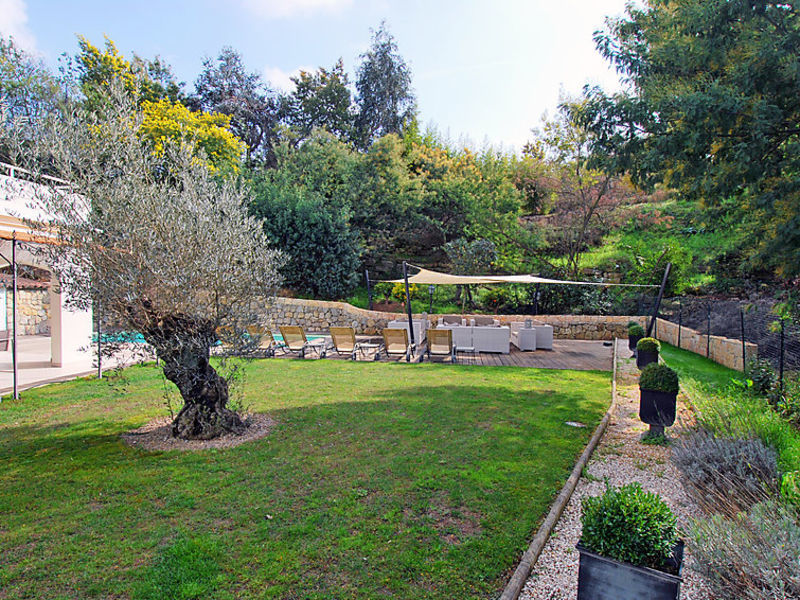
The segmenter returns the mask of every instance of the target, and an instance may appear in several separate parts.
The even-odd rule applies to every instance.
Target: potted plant
[[[676,403],[679,386],[678,376],[675,371],[663,364],[651,363],[643,368],[639,378],[640,396],[640,402],[639,415],[641,420],[651,425],[649,433],[650,437],[663,436],[664,428],[670,426],[674,423],[676,414]]]
[[[635,354],[637,342],[645,336],[644,328],[637,323],[631,322],[628,327],[628,331],[629,349]]]
[[[639,340],[636,345],[636,363],[638,368],[642,369],[647,365],[653,363],[658,363],[660,347],[660,343],[657,339],[649,337],[644,337]]]
[[[676,518],[658,494],[643,491],[638,482],[615,488],[606,483],[606,493],[596,497],[587,497],[582,500],[582,536],[577,546],[579,553],[578,600],[675,600],[679,597],[683,551],[683,542],[677,539]]]

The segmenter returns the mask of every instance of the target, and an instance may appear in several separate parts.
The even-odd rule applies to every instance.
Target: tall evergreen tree
[[[377,138],[390,133],[400,134],[406,125],[414,119],[416,112],[416,99],[411,86],[411,70],[398,52],[397,44],[383,22],[378,30],[373,32],[372,44],[369,50],[361,56],[362,62],[358,70],[356,84],[358,113],[356,118],[355,141],[358,146],[366,148]]]
[[[278,101],[257,73],[247,72],[239,53],[230,47],[224,47],[215,61],[207,57],[203,64],[203,69],[195,83],[195,103],[205,110],[225,114],[231,116],[231,128],[234,134],[245,143],[247,150],[247,162],[262,159],[269,164],[274,164],[274,145],[277,139],[275,128],[278,118]]]
[[[353,114],[351,110],[351,94],[348,88],[348,80],[341,57],[330,70],[321,67],[314,73],[303,71],[291,80],[295,83],[295,90],[283,99],[282,111],[285,122],[290,126],[296,137],[302,140],[309,137],[314,128],[322,128],[342,139],[349,139],[352,133],[353,123]]]

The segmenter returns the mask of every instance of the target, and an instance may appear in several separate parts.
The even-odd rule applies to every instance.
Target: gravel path
[[[580,501],[583,496],[601,494],[605,487],[604,478],[608,478],[612,485],[620,485],[636,481],[646,490],[659,493],[676,514],[680,528],[685,528],[690,517],[701,516],[700,510],[684,492],[678,480],[678,473],[669,460],[669,448],[641,444],[638,437],[649,427],[638,420],[638,371],[627,347],[627,340],[617,340],[617,391],[618,403],[607,430],[596,450],[533,570],[520,596],[523,600],[570,600],[576,598],[579,556],[575,547],[580,535]],[[687,554],[684,562],[681,600],[709,600],[713,598],[698,575],[688,568],[691,561]],[[688,420],[689,416],[679,396],[678,420]]]

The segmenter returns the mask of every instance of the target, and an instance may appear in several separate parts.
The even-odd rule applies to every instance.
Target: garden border
[[[605,432],[617,405],[616,379],[617,375],[617,338],[614,338],[612,358],[613,362],[612,371],[612,397],[610,405],[583,452],[577,461],[570,476],[552,505],[550,510],[524,554],[499,599],[500,600],[517,600],[521,593],[528,578],[555,526],[571,498],[584,469]]]

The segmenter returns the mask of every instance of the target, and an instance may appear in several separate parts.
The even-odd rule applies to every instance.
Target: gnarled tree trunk
[[[173,421],[172,432],[174,436],[184,439],[208,440],[229,432],[241,434],[246,427],[239,415],[226,407],[229,396],[227,383],[209,363],[209,349],[215,338],[213,326],[210,322],[200,321],[183,316],[172,315],[157,320],[143,331],[145,338],[156,348],[159,357],[163,362],[163,371],[167,379],[176,385],[185,403]]]

